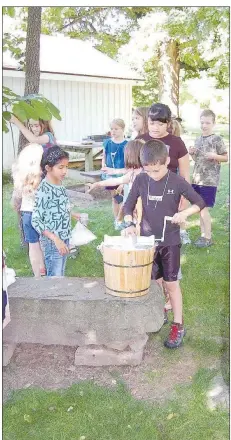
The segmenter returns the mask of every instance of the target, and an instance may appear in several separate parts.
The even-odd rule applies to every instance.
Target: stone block
[[[16,344],[5,344],[4,342],[3,347],[3,365],[4,367],[8,365],[9,364],[15,350],[16,346]]]
[[[15,283],[8,288],[11,312],[11,321],[3,331],[3,340],[7,343],[38,343],[46,345],[54,344],[75,346],[116,344],[121,343],[120,348],[124,349],[128,343],[135,343],[145,337],[146,333],[159,331],[163,324],[164,299],[161,289],[154,281],[151,285],[150,292],[145,296],[134,298],[121,298],[105,294],[104,278],[84,278],[52,277],[48,278],[18,278]],[[79,268],[77,262],[75,270]]]
[[[143,350],[135,351],[128,350],[124,351],[117,351],[103,347],[97,347],[93,348],[89,347],[80,347],[76,350],[75,357],[75,365],[80,366],[107,366],[112,365],[116,366],[129,365],[133,366],[138,365],[141,363],[143,355]]]
[[[138,338],[125,341],[116,341],[109,343],[107,343],[107,347],[112,349],[122,351],[128,348],[130,348],[133,352],[143,350],[148,340],[148,336],[149,335],[145,334],[143,335],[142,335]]]

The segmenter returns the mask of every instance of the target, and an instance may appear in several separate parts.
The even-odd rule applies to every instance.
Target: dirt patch
[[[33,387],[40,387],[46,389],[55,389],[66,388],[77,382],[85,380],[91,380],[100,385],[111,387],[115,387],[118,380],[122,380],[126,384],[132,395],[138,399],[144,399],[148,401],[159,401],[171,397],[175,386],[183,383],[188,384],[199,367],[198,361],[195,358],[195,354],[188,348],[186,344],[180,350],[172,352],[167,352],[163,345],[163,338],[159,334],[150,336],[145,350],[144,359],[141,365],[136,367],[75,367],[74,364],[75,347],[59,346],[46,346],[38,344],[18,344],[9,365],[3,368],[3,396],[4,402],[10,395],[12,390]],[[206,359],[205,362],[214,363],[214,359]]]

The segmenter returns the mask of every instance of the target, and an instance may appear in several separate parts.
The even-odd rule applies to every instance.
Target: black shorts
[[[156,280],[162,278],[166,281],[176,281],[178,278],[178,274],[180,267],[180,252],[181,244],[177,245],[163,246],[158,246],[155,251],[154,257],[154,261],[152,269],[152,279]]]

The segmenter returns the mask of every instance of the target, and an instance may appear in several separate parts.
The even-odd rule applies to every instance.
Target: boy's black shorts
[[[160,246],[156,248],[154,256],[154,261],[152,269],[152,279],[156,280],[162,277],[166,281],[176,281],[178,278],[178,274],[180,267],[180,252],[181,244],[178,245]]]

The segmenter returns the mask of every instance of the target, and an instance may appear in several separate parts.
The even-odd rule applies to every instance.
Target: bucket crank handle
[[[158,242],[163,242],[165,237],[165,233],[166,225],[167,221],[172,221],[172,218],[174,217],[166,216],[164,218],[164,224],[163,228],[162,237],[159,239],[154,240]]]

